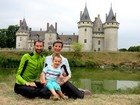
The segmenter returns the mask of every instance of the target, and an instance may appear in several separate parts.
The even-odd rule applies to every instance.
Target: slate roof
[[[112,7],[113,6],[111,6],[108,16],[106,18],[106,22],[116,22],[116,17],[113,12]]]
[[[87,21],[85,22],[91,21],[88,11],[87,7],[86,5],[83,13],[80,18],[80,21]]]

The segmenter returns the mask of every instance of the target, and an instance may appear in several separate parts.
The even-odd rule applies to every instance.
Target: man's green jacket
[[[38,54],[34,51],[32,55],[28,54],[28,53],[23,55],[23,57],[21,59],[20,63],[16,76],[16,83],[20,85],[25,85],[26,82],[34,82],[38,77],[39,76],[40,76],[42,69],[43,69],[45,57]],[[25,62],[27,62],[27,66],[25,68]],[[24,68],[26,69],[23,69]]]

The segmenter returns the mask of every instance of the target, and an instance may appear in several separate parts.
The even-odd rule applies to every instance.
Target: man
[[[48,91],[44,90],[43,86],[40,82],[36,82],[36,81],[40,75],[44,65],[44,61],[45,59],[41,54],[44,48],[44,42],[40,40],[38,40],[34,42],[34,49],[33,53],[29,54],[29,53],[23,55],[21,59],[20,63],[16,76],[16,81],[14,89],[15,93],[20,94],[28,98],[34,98],[38,96],[43,97],[44,94],[45,96],[45,92],[49,92],[50,93],[46,93],[48,97],[51,95],[50,91]]]

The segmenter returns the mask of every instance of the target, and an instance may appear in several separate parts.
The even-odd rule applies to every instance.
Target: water
[[[89,79],[80,79],[80,88],[91,90],[94,89],[95,90],[99,90],[97,89],[101,90],[99,89],[110,90],[116,90],[123,89],[124,90],[130,88],[134,88],[140,85],[140,81],[136,81],[122,80],[110,80],[96,81],[92,81]]]
[[[94,91],[101,93],[99,92],[103,92],[105,90],[117,90],[121,89],[124,90],[129,88],[131,89],[137,87],[139,84],[140,86],[140,70],[120,69],[111,69],[91,68],[72,68],[72,76],[71,81],[72,79],[73,84],[80,88],[86,89],[96,92]]]

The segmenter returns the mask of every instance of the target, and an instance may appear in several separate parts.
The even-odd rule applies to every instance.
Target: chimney
[[[47,32],[49,28],[49,23],[47,23]]]
[[[82,11],[80,11],[80,21],[82,16]]]
[[[57,34],[57,22],[55,22],[55,30]]]
[[[29,31],[32,31],[32,28],[29,28]]]
[[[20,20],[20,26],[22,26],[22,20]]]
[[[107,13],[106,15],[106,22],[107,20]]]

